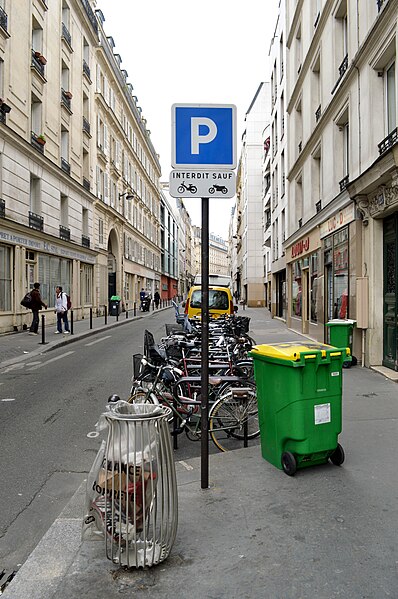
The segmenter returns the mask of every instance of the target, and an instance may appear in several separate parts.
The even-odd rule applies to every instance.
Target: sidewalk
[[[358,367],[343,371],[344,429],[340,439],[346,453],[346,461],[341,468],[326,465],[297,472],[295,477],[288,477],[263,459],[258,446],[210,456],[210,489],[200,489],[200,457],[181,463],[175,453],[178,484],[179,522],[176,541],[169,558],[158,566],[148,570],[126,571],[106,560],[103,542],[80,542],[80,536],[85,489],[82,485],[20,570],[3,595],[5,599],[117,599],[121,597],[197,599],[361,599],[398,598],[398,520],[396,484],[398,477],[398,405],[396,384],[369,370]],[[243,314],[251,317],[251,333],[259,344],[303,339],[279,321],[270,319],[268,312],[262,309],[249,309]]]

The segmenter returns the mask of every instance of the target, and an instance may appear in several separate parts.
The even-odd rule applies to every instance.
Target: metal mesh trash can
[[[96,502],[96,509],[100,511],[103,524],[107,557],[115,563],[127,567],[146,567],[156,565],[168,557],[176,536],[178,513],[178,505],[175,466],[172,452],[168,422],[171,412],[168,407],[146,404],[132,404],[122,401],[109,405],[104,416],[108,426],[108,434],[103,462],[97,478],[97,484],[101,492]]]

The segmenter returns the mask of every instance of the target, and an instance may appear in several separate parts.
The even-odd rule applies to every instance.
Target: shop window
[[[11,291],[12,287],[11,272],[11,248],[6,246],[0,246],[0,311],[11,311]]]
[[[301,260],[299,260],[294,263],[293,267],[292,290],[292,316],[298,317],[302,317],[302,279],[301,264]]]
[[[344,228],[333,236],[334,249],[333,254],[333,267],[334,275],[333,279],[334,287],[334,318],[347,318],[348,314],[348,228]]]
[[[39,255],[38,279],[41,285],[41,294],[45,302],[50,306],[55,306],[55,287],[59,285],[63,287],[63,291],[70,295],[71,285],[71,261],[53,256],[45,255]]]
[[[310,318],[311,322],[316,323],[318,322],[318,313],[320,309],[321,305],[321,286],[319,276],[319,256],[317,251],[311,255],[310,260]]]
[[[81,276],[82,294],[82,298],[84,305],[92,304],[92,293],[93,271],[93,265],[83,264],[81,266]]]

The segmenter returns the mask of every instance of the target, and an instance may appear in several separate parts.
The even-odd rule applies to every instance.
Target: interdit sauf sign
[[[172,165],[175,170],[170,174],[170,195],[176,197],[234,197],[236,185],[235,174],[231,172],[236,168],[237,155],[236,146],[236,106],[229,105],[197,104],[193,105],[183,104],[173,104],[172,109]],[[194,176],[199,171],[206,173],[202,176]],[[230,175],[224,176],[226,171],[230,171]]]

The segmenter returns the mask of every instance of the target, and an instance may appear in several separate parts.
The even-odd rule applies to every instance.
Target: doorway
[[[303,268],[302,271],[302,331],[304,334],[308,334],[309,330],[310,302],[310,298],[309,273],[309,268]]]
[[[398,243],[397,239],[398,231],[398,213],[384,220],[383,227],[383,268],[384,272],[383,295],[383,365],[398,372],[398,295],[397,291],[398,271]]]

